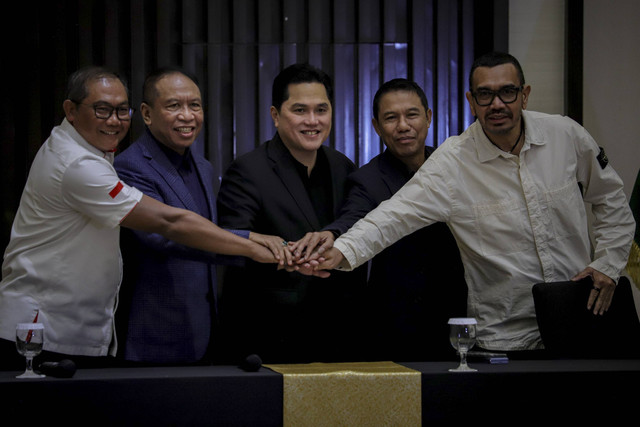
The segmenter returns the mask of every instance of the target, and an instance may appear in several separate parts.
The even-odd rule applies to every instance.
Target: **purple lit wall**
[[[333,1],[239,0],[214,11],[209,8],[209,16],[200,36],[207,35],[207,39],[184,40],[182,49],[185,64],[200,75],[208,106],[207,131],[203,138],[201,148],[221,175],[233,158],[250,150],[272,137],[275,131],[269,113],[271,102],[271,82],[281,69],[295,62],[309,62],[327,71],[334,79],[333,131],[329,143],[361,166],[384,149],[371,124],[371,107],[375,91],[384,81],[397,77],[413,79],[424,88],[434,114],[434,119],[427,143],[432,146],[440,145],[448,136],[462,132],[472,121],[464,96],[468,73],[473,57],[473,2],[444,0],[406,1]]]
[[[234,158],[272,137],[274,130],[269,113],[272,80],[283,67],[295,62],[307,61],[332,74],[335,88],[333,132],[328,142],[361,166],[381,151],[381,144],[371,125],[371,100],[381,83],[395,77],[406,77],[417,82],[424,88],[435,115],[427,143],[436,147],[449,136],[463,131],[472,120],[464,95],[475,44],[494,28],[484,17],[482,34],[474,33],[474,17],[491,15],[493,1],[453,0],[139,0],[114,1],[50,0],[34,4],[10,2],[6,5],[16,10],[6,15],[15,17],[20,33],[10,26],[4,26],[6,58],[22,58],[18,63],[9,61],[2,67],[3,77],[10,83],[0,95],[2,101],[0,175],[4,184],[0,201],[1,243],[8,243],[9,231],[33,157],[54,126],[60,123],[67,77],[78,68],[90,64],[104,65],[119,72],[129,81],[132,105],[139,108],[144,76],[160,65],[181,65],[198,76],[206,105],[206,127],[197,145],[221,176]],[[144,126],[138,112],[134,117],[129,135],[121,145],[124,149],[142,133]]]

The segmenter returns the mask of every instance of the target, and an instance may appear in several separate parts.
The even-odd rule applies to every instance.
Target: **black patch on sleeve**
[[[601,147],[600,146],[600,151],[597,157],[597,159],[602,169],[603,169],[608,165],[609,161],[607,156],[603,148]]]

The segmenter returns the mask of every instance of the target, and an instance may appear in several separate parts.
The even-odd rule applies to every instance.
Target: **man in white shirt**
[[[149,232],[155,232],[183,244],[212,252],[249,257],[260,262],[277,262],[286,258],[282,243],[274,236],[253,235],[246,239],[219,228],[211,222],[189,211],[167,206],[120,181],[112,165],[114,152],[129,129],[132,112],[124,82],[115,74],[99,67],[90,67],[73,73],[69,81],[68,97],[63,104],[65,118],[60,126],[56,126],[34,159],[13,226],[10,241],[5,253],[0,288],[0,350],[5,361],[16,354],[14,344],[16,323],[37,321],[44,324],[44,349],[56,355],[87,356],[91,359],[115,354],[114,319],[122,271],[122,265],[119,248],[119,225]]]
[[[585,306],[597,314],[603,314],[609,308],[618,278],[626,263],[634,230],[634,221],[623,191],[623,184],[600,148],[586,130],[569,118],[525,111],[531,87],[526,85],[519,62],[509,54],[491,53],[476,60],[470,74],[470,91],[465,95],[477,120],[462,135],[449,138],[430,157],[410,181],[391,199],[383,203],[336,240],[333,248],[318,248],[324,259],[317,269],[355,268],[388,246],[413,231],[437,221],[447,222],[460,248],[469,290],[468,315],[478,319],[478,346],[487,350],[502,351],[538,350],[543,348],[537,325],[531,289],[535,283],[592,277],[594,286]],[[592,255],[584,202],[590,203],[595,219],[593,226],[595,244]]]

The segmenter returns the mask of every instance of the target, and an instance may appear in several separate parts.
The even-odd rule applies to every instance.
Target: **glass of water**
[[[473,372],[478,370],[469,367],[466,360],[467,352],[475,345],[476,335],[476,326],[477,322],[475,318],[452,318],[447,322],[450,326],[450,343],[458,352],[460,356],[460,362],[457,368],[448,369],[452,372]]]
[[[26,359],[26,365],[25,372],[15,378],[40,378],[46,376],[33,371],[33,358],[42,352],[44,338],[43,337],[44,327],[42,323],[19,323],[16,327],[16,347],[19,354],[23,355]]]

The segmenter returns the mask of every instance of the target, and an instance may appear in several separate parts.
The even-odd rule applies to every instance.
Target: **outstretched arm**
[[[249,239],[245,239],[222,229],[210,221],[190,211],[169,206],[162,203],[144,194],[142,198],[130,214],[121,221],[122,226],[142,231],[161,234],[167,238],[187,246],[220,254],[245,256],[259,262],[268,263],[278,262],[271,251],[265,247]]]

